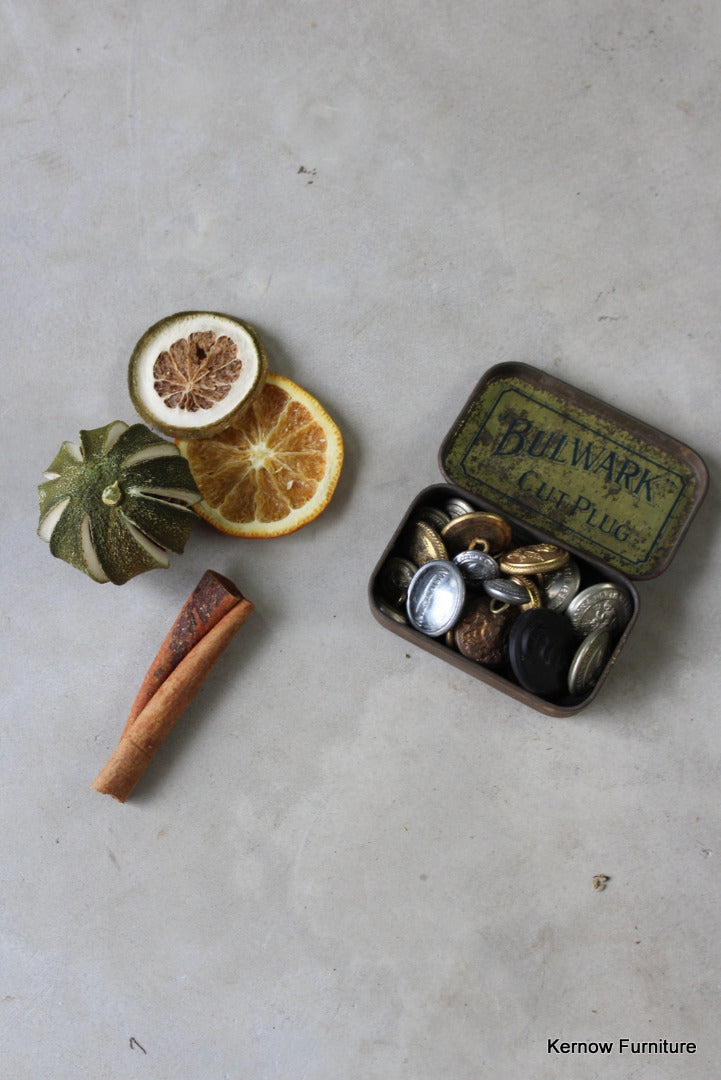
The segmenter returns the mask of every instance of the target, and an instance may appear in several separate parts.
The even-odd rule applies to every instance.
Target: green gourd
[[[164,441],[141,423],[130,426],[119,420],[102,427],[80,432],[80,445],[64,442],[45,474],[45,481],[39,485],[40,521],[37,534],[48,543],[52,554],[89,575],[94,581],[122,584],[138,574],[156,568],[169,566],[168,551],[182,553],[196,519],[192,507],[201,497],[187,463],[174,444]]]

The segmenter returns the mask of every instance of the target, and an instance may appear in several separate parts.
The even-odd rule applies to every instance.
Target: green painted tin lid
[[[517,521],[544,532],[581,555],[590,555],[631,578],[650,578],[662,572],[672,558],[707,490],[708,474],[702,459],[685,445],[533,366],[510,362],[493,367],[482,377],[439,450],[441,470],[446,478]]]

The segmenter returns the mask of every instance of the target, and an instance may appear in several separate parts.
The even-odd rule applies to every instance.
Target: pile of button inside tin
[[[508,522],[498,514],[477,510],[462,498],[452,497],[442,506],[419,506],[411,515],[394,548],[381,567],[376,580],[377,606],[389,617],[439,640],[463,656],[513,679],[527,691],[550,700],[581,697],[593,689],[634,610],[629,592],[615,582],[599,581],[584,585],[581,567],[568,551],[552,543],[518,542]]]

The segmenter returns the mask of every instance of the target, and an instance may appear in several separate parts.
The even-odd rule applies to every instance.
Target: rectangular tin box
[[[387,629],[533,708],[549,715],[570,715],[585,707],[596,695],[621,652],[639,613],[639,596],[634,581],[654,577],[667,568],[704,497],[709,480],[702,459],[686,445],[537,368],[521,363],[504,363],[491,368],[479,381],[440,448],[439,465],[446,482],[426,487],[411,504],[374,569],[368,588],[372,614]],[[603,580],[623,585],[632,599],[633,613],[594,687],[581,698],[550,701],[528,692],[509,678],[467,659],[439,639],[429,637],[381,609],[378,581],[385,560],[398,550],[404,530],[418,508],[431,505],[442,508],[454,493],[478,509],[499,512],[512,526],[517,543],[552,542],[568,549],[582,570],[582,588]]]

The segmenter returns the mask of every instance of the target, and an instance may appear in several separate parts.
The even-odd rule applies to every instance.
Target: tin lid
[[[493,367],[482,377],[440,448],[440,467],[446,479],[480,498],[502,512],[549,535],[580,554],[591,555],[631,578],[650,578],[662,572],[670,562],[706,492],[709,475],[701,458],[685,445],[539,369],[522,363],[506,363]]]

